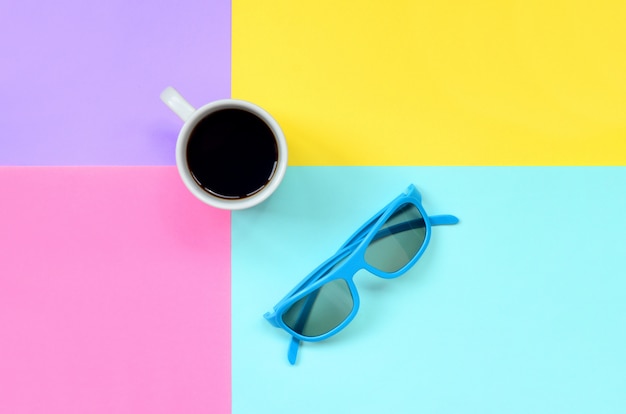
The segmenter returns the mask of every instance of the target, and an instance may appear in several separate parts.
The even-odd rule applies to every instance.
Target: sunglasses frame
[[[264,318],[272,325],[283,329],[293,337],[289,352],[289,361],[294,365],[299,341],[316,342],[326,339],[338,333],[352,321],[358,312],[360,301],[357,288],[353,279],[355,274],[361,270],[365,270],[376,276],[386,279],[396,278],[406,273],[420,258],[428,246],[431,235],[431,226],[436,225],[446,225],[458,223],[458,218],[451,215],[428,216],[421,203],[421,195],[415,186],[411,184],[401,195],[397,197],[366,222],[341,246],[335,254],[324,262],[303,279],[299,284],[274,306],[273,311],[265,313]],[[425,234],[422,244],[411,260],[401,268],[394,272],[385,272],[376,268],[368,263],[365,258],[365,251],[392,214],[407,203],[416,207],[424,220]],[[296,332],[283,321],[283,315],[296,302],[315,291],[325,284],[338,279],[346,280],[353,302],[351,313],[338,325],[326,333],[313,337],[300,334]],[[335,270],[331,268],[343,261]]]

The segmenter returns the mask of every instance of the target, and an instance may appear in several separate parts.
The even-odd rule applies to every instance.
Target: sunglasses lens
[[[325,284],[318,289],[294,303],[282,316],[283,322],[295,332],[306,337],[316,337],[325,334],[329,332],[341,324],[350,314],[354,305],[352,294],[346,280],[338,279],[329,282]]]
[[[365,259],[368,264],[386,273],[393,273],[401,269],[409,263],[418,253],[424,242],[426,234],[426,229],[424,219],[417,207],[412,204],[404,204],[397,209],[388,219],[383,225],[365,251]]]

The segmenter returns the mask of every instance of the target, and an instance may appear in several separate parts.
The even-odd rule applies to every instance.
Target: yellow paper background
[[[626,1],[449,1],[351,1],[233,0],[232,97],[253,101],[269,110],[284,128],[289,144],[291,165],[626,165]]]

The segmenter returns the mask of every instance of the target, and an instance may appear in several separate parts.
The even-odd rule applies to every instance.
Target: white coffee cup
[[[176,142],[176,164],[183,183],[200,200],[212,206],[223,209],[236,210],[252,207],[264,201],[277,189],[285,174],[287,166],[287,144],[281,128],[268,112],[256,105],[243,100],[225,99],[212,102],[196,109],[188,102],[173,87],[168,87],[160,95],[163,102],[184,121]]]

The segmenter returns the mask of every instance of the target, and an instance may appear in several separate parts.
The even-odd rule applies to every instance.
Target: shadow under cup
[[[201,118],[192,129],[189,135],[185,152],[187,167],[196,184],[209,194],[224,200],[240,200],[250,198],[262,191],[276,176],[280,153],[275,133],[263,119],[248,110],[233,107],[217,109]]]

